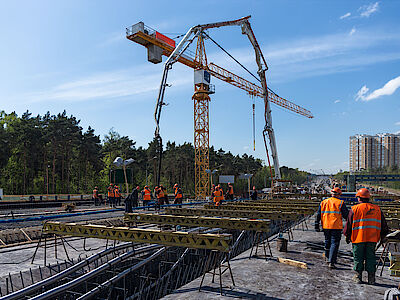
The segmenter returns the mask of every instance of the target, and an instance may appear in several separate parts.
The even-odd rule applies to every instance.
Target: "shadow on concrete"
[[[263,299],[270,300],[283,300],[283,298],[270,297],[265,294],[249,290],[250,289],[243,289],[236,287],[235,286],[234,290],[226,288],[222,288],[223,295],[226,297],[246,299],[252,299],[259,300]],[[220,291],[219,287],[203,286],[200,293],[216,293],[214,294],[220,295]],[[185,289],[180,289],[174,292],[174,294],[186,293],[189,292],[198,291],[198,288],[189,288]]]

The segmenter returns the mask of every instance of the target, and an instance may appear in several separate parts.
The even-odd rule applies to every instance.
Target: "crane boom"
[[[263,92],[262,87],[247,80],[211,62],[207,65],[207,69],[214,77],[246,91],[251,96],[263,97]],[[155,45],[159,47],[163,50],[162,55],[169,57],[174,52],[175,48],[163,41],[156,38],[155,34],[151,32],[151,29],[147,28],[142,31],[136,31],[132,29],[135,25],[130,28],[127,28],[127,38],[146,47],[150,45]],[[284,108],[309,118],[313,118],[313,114],[308,110],[296,104],[277,95],[270,89],[268,89],[268,99],[273,103]],[[186,52],[177,58],[177,61],[193,69],[196,67],[194,57],[191,56]],[[191,28],[188,32],[193,31],[196,26]],[[218,23],[211,23],[214,24],[220,24],[225,22],[220,22]],[[235,21],[238,22],[243,19],[240,19]],[[206,25],[210,27],[210,24]]]

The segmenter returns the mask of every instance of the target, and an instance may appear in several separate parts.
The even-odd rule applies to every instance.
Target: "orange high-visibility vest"
[[[121,195],[119,189],[120,188],[115,188],[114,190],[114,194],[115,196],[113,197],[118,197],[116,198],[121,197]]]
[[[361,203],[352,207],[353,213],[352,232],[351,239],[352,243],[373,242],[378,242],[380,238],[381,228],[381,211],[378,205],[373,204],[369,203]]]
[[[343,224],[341,210],[344,201],[333,197],[326,199],[321,202],[321,215],[322,225],[323,229],[343,229]]]
[[[223,201],[222,197],[223,199],[223,192],[220,190],[218,190],[214,192],[214,202],[219,203],[222,199]]]
[[[144,195],[143,200],[148,201],[146,200],[151,200],[151,193],[150,189],[146,188],[145,190],[144,188]]]
[[[234,194],[233,187],[234,186],[229,186],[229,195],[233,195]]]
[[[115,195],[113,187],[109,187],[107,188],[108,190],[108,197],[115,197]]]
[[[161,198],[164,197],[164,193],[162,189],[160,188],[157,195],[157,198]]]
[[[176,188],[175,191],[175,198],[178,199],[182,198],[183,197],[182,192],[179,188]]]

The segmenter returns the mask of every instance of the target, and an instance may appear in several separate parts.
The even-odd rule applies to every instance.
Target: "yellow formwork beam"
[[[317,209],[318,208],[312,209],[314,208],[304,208],[297,206],[265,206],[243,205],[223,205],[225,204],[218,206],[218,207],[212,204],[206,204],[203,208],[210,209],[217,209],[224,210],[222,209],[233,210],[246,210],[267,211],[276,211],[295,212],[305,214],[313,214]]]
[[[177,231],[173,232],[150,229],[119,227],[110,227],[99,225],[84,225],[73,223],[47,222],[43,226],[43,232],[55,234],[90,238],[94,238],[125,241],[141,243],[158,244],[169,246],[174,246],[190,248],[195,248],[215,250],[225,252],[229,251],[232,239],[232,235],[228,234],[206,234],[192,233]]]
[[[246,210],[211,209],[181,208],[175,208],[169,207],[165,209],[166,213],[174,215],[193,216],[213,216],[222,217],[239,218],[258,219],[281,220],[285,221],[296,220],[303,216],[295,212],[264,211]]]
[[[183,216],[179,215],[157,214],[133,213],[126,213],[123,220],[127,223],[144,223],[159,224],[178,225],[190,227],[197,227],[199,226],[204,227],[228,229],[239,230],[253,230],[257,231],[268,232],[270,221],[257,219],[254,220],[234,218],[227,218],[204,216]]]
[[[243,205],[264,206],[291,206],[308,207],[315,208],[313,207],[318,207],[320,204],[320,202],[311,203],[303,202],[298,202],[284,201],[280,202],[262,201],[250,201],[246,200],[248,201],[244,201],[232,202],[224,203],[225,206],[236,205]]]

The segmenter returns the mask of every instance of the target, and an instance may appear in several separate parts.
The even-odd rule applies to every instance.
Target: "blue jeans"
[[[342,229],[323,229],[325,237],[325,257],[328,258],[329,263],[336,263],[337,261],[337,256],[339,248],[342,233]]]

